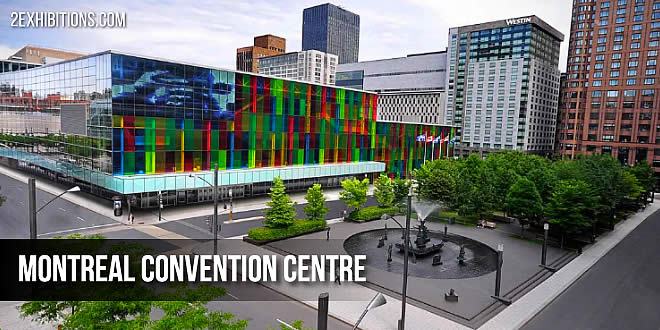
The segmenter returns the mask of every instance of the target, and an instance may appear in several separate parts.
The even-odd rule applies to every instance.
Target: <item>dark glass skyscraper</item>
[[[303,11],[303,26],[302,49],[307,50],[313,49],[337,55],[339,56],[339,64],[358,62],[359,44],[360,16],[333,4],[329,3],[308,8]]]

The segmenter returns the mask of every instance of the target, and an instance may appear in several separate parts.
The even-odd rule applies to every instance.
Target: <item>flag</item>
[[[444,138],[440,140],[440,143],[444,143],[448,141],[449,140],[449,136],[448,136],[444,137]]]
[[[424,134],[417,136],[416,141],[421,142],[427,141],[426,140],[426,135]]]
[[[450,141],[449,140],[449,145],[453,145],[455,142],[455,138],[451,138],[453,139]]]
[[[441,141],[441,137],[439,136],[437,137],[433,140],[434,145],[435,144],[436,144],[440,142]]]
[[[432,142],[434,138],[433,136],[427,136],[426,138],[426,142]]]

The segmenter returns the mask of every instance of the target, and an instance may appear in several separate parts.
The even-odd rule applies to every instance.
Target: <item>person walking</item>
[[[129,224],[134,224],[134,214],[131,212],[129,215]]]
[[[339,285],[341,285],[340,270],[338,265],[335,269],[335,283]]]
[[[326,241],[329,241],[330,235],[330,228],[328,225],[326,232]]]

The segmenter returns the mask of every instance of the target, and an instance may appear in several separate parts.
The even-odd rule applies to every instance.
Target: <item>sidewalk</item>
[[[350,324],[355,324],[364,309],[375,295],[379,292],[366,287],[360,284],[349,282],[343,282],[340,286],[331,281],[329,282],[317,283],[313,285],[314,295],[318,295],[322,292],[328,292],[330,297],[329,314],[334,317]],[[369,312],[362,321],[360,325],[360,329],[387,330],[396,330],[401,311],[401,300],[386,295],[387,303]],[[410,304],[406,304],[406,329],[470,330],[470,328],[427,311]],[[303,283],[290,283],[283,281],[276,282],[264,282],[263,285],[316,309],[318,308],[316,300],[310,300],[310,288]],[[219,245],[219,250],[226,254],[271,255],[273,252],[262,247],[258,247],[248,243],[235,241],[231,244],[226,244],[227,240],[220,240]],[[211,253],[212,242],[202,244],[196,248],[195,253],[206,254]],[[336,301],[332,297],[340,297],[351,300]],[[278,258],[278,263],[282,263],[282,258]],[[278,264],[278,270],[284,265]]]
[[[127,223],[127,211],[124,207],[124,214],[120,217],[115,217],[113,213],[112,202],[86,193],[70,193],[62,196],[61,198],[86,208],[94,212],[108,217],[120,223]],[[209,202],[204,203],[162,208],[161,222],[174,221],[194,217],[213,215],[214,204]],[[266,208],[266,204],[271,198],[267,195],[250,198],[233,200],[233,209],[234,213]],[[135,210],[135,224],[158,224],[158,209]],[[36,177],[36,185],[38,189],[57,196],[64,190],[69,188],[40,177]],[[26,183],[31,175],[5,166],[0,165],[0,173],[17,180]],[[323,191],[327,201],[339,200],[339,193],[342,188],[332,188]],[[306,191],[290,193],[291,200],[300,204],[305,204]],[[223,202],[219,202],[219,214],[230,212],[223,209]],[[373,184],[368,189],[368,195],[373,195]]]
[[[616,225],[615,230],[603,235],[598,238],[597,242],[588,248],[571,262],[562,268],[545,281],[491,319],[479,328],[480,330],[501,329],[519,329],[532,319],[539,312],[561,294],[620,242],[631,232],[648,217],[660,208],[660,202],[654,201],[643,211]]]

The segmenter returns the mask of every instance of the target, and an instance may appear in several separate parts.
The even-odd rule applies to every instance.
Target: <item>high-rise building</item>
[[[582,0],[573,2],[568,62],[566,69],[566,80],[562,93],[563,106],[560,111],[561,120],[558,151],[562,156],[573,157],[579,153],[590,154],[598,153],[611,154],[625,164],[633,164],[640,161],[649,161],[658,172],[660,168],[660,98],[658,70],[657,64],[660,39],[660,1],[626,0],[594,1]]]
[[[378,120],[396,122],[435,124],[444,124],[446,71],[447,51],[439,51],[419,54],[412,54],[402,57],[344,64],[340,64],[338,68],[336,85],[377,92],[379,96],[379,105]]]
[[[338,59],[337,55],[330,54],[315,50],[309,50],[305,51],[295,52],[277,55],[258,58],[258,73],[278,77],[293,79],[315,83],[323,84],[334,85]]]
[[[333,4],[328,3],[304,9],[303,14],[303,21],[302,50],[317,50],[328,53],[339,55],[339,64],[348,63],[358,62],[359,46],[360,22],[360,16]]]
[[[56,62],[78,58],[84,56],[85,54],[78,53],[62,50],[27,45],[19,50],[13,55],[9,57],[9,60],[16,60],[29,63],[46,64],[51,64]]]
[[[444,124],[460,126],[457,150],[463,156],[475,151],[481,153],[506,149],[511,149],[540,154],[552,153],[554,145],[560,75],[558,67],[560,43],[564,39],[562,34],[536,16],[529,16],[459,27],[450,29],[449,36],[447,87],[447,104]]]
[[[284,54],[286,50],[286,40],[287,39],[268,34],[269,35],[258,36],[254,38],[253,46],[238,48],[236,58],[236,70],[257,73],[258,71],[258,59],[262,57],[280,54]]]

